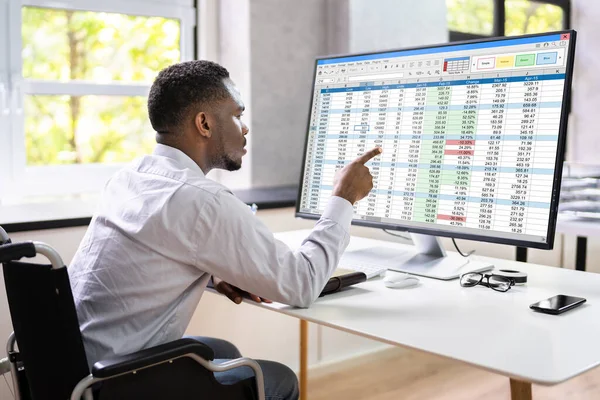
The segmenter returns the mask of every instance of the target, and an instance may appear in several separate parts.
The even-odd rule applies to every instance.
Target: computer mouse
[[[418,278],[409,274],[387,273],[383,281],[385,286],[389,288],[395,288],[393,289],[402,288],[406,288],[416,286],[419,282]]]

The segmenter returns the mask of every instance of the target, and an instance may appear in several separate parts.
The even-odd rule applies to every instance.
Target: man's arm
[[[221,193],[217,200],[204,215],[210,216],[199,223],[200,250],[195,264],[201,269],[249,292],[265,298],[296,306],[307,307],[318,297],[325,284],[337,266],[340,258],[349,242],[349,228],[353,213],[352,203],[364,197],[372,187],[372,176],[364,165],[369,159],[381,153],[380,149],[373,149],[344,168],[336,177],[333,194],[321,218],[298,250],[292,250],[276,238],[261,221],[254,217],[247,207],[230,193]]]
[[[197,256],[197,267],[227,282],[255,295],[295,306],[307,307],[317,298],[328,279],[335,269],[349,241],[348,231],[353,211],[352,206],[347,200],[336,197],[332,198],[325,211],[313,230],[297,250],[292,250],[284,243],[276,239],[267,227],[247,209],[246,205],[232,195],[224,192],[220,197],[219,217],[208,235],[202,234],[201,252]],[[201,229],[210,229],[207,223]]]

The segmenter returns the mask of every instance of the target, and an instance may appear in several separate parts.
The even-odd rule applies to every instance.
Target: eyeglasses
[[[501,292],[506,292],[515,284],[513,279],[502,276],[491,274],[472,273],[468,273],[461,276],[460,281],[460,285],[463,287],[473,287],[479,285],[485,286],[494,290]]]

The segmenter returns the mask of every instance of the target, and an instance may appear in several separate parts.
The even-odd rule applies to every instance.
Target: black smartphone
[[[586,300],[585,298],[563,295],[559,295],[552,297],[530,305],[530,308],[536,311],[544,313],[553,314],[560,314],[564,312],[574,308],[584,303]]]

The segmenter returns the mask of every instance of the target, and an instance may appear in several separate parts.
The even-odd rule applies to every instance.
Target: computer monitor
[[[380,249],[371,249],[370,254],[386,256],[392,269],[445,279],[453,278],[466,270],[486,269],[483,265],[447,257],[436,236],[441,236],[545,249],[553,246],[564,151],[576,31],[566,31],[516,37],[494,38],[400,50],[318,58],[315,65],[312,97],[296,213],[298,217],[319,219],[332,192],[334,173],[359,155],[376,146],[383,147],[383,153],[367,164],[374,178],[374,188],[367,197],[356,204],[353,224],[413,233],[417,254],[396,256]]]

